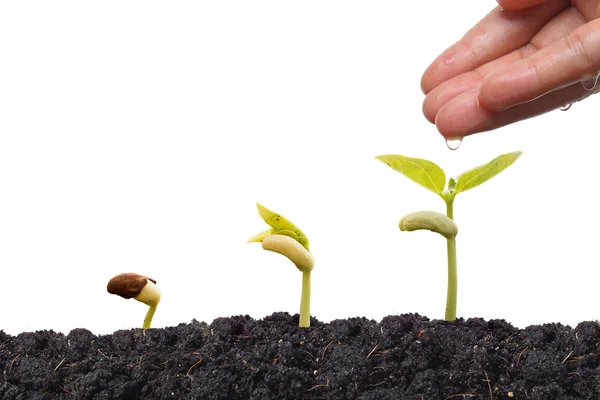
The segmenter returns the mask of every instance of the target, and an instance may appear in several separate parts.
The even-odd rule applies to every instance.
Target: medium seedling
[[[123,273],[112,278],[107,285],[107,291],[112,294],[115,294],[126,299],[132,298],[149,306],[146,316],[143,323],[143,330],[150,330],[151,323],[158,304],[161,298],[161,293],[159,289],[156,285],[156,281],[148,277],[133,273]]]
[[[314,265],[314,259],[309,250],[309,244],[308,239],[304,233],[293,224],[281,215],[276,213],[257,203],[258,212],[261,217],[272,228],[250,238],[248,242],[261,242],[263,249],[275,252],[283,255],[290,259],[303,274],[299,325],[301,327],[310,327],[310,275]]]
[[[456,236],[459,230],[454,222],[453,209],[454,200],[457,194],[476,187],[495,176],[514,163],[523,152],[517,151],[499,156],[486,164],[475,168],[461,174],[456,179],[450,178],[446,184],[446,177],[444,172],[441,168],[431,161],[399,155],[383,155],[376,158],[418,184],[439,195],[446,204],[446,215],[430,211],[422,211],[409,214],[400,220],[400,230],[409,231],[424,229],[439,233],[447,239],[448,265],[448,284],[445,320],[452,321],[456,319],[457,285]]]

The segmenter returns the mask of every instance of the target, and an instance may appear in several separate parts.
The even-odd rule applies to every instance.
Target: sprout
[[[150,328],[152,319],[156,310],[156,308],[161,298],[161,294],[160,290],[156,285],[156,281],[148,277],[133,273],[122,273],[112,278],[107,285],[107,291],[111,294],[115,294],[126,299],[132,298],[145,304],[150,307],[143,322],[143,329],[146,330]]]
[[[427,160],[407,157],[400,155],[383,155],[376,158],[407,177],[418,184],[439,195],[446,202],[446,215],[430,211],[422,211],[410,214],[402,218],[399,225],[402,231],[412,231],[422,229],[430,230],[439,233],[447,239],[448,264],[448,286],[445,319],[451,321],[456,320],[457,284],[456,237],[458,229],[453,220],[453,205],[455,196],[459,193],[476,187],[495,176],[514,163],[522,153],[518,151],[499,156],[488,163],[475,168],[459,175],[456,179],[450,178],[446,186],[446,176],[442,169],[432,162]]]
[[[257,203],[259,214],[272,229],[260,233],[250,238],[248,242],[261,242],[263,249],[281,254],[289,258],[303,274],[299,326],[302,327],[310,327],[310,274],[314,266],[314,259],[308,248],[308,239],[304,233],[293,224],[282,216],[271,211]]]

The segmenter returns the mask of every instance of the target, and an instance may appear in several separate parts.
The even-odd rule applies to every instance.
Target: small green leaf
[[[269,230],[264,231],[257,234],[251,237],[248,241],[248,243],[253,242],[262,242],[262,240],[266,237],[274,234],[274,230],[273,229],[269,229]]]
[[[385,163],[393,169],[401,173],[416,183],[441,196],[444,190],[446,183],[446,179],[444,171],[434,163],[425,159],[412,158],[400,155],[383,155],[375,157],[379,160]]]
[[[448,191],[451,193],[455,191],[456,181],[454,178],[450,178],[448,182]]]
[[[304,233],[292,223],[281,215],[276,213],[257,203],[257,207],[260,215],[266,223],[272,227],[271,234],[280,234],[292,237],[308,250],[308,239]]]
[[[287,236],[299,242],[299,238],[297,234],[294,232],[290,230],[279,230],[275,232],[277,233],[276,234]]]
[[[507,153],[497,157],[488,163],[470,170],[459,175],[456,180],[456,184],[454,194],[455,195],[473,188],[492,178],[510,166],[520,157],[522,153],[521,151],[516,151],[518,152]]]

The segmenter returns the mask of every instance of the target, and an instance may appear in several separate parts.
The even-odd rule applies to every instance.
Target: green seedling
[[[248,242],[261,242],[263,249],[281,254],[291,260],[302,273],[302,290],[301,297],[299,327],[310,327],[310,275],[314,265],[314,259],[309,250],[309,244],[308,239],[304,233],[284,217],[272,211],[257,203],[258,212],[261,217],[271,228],[250,238]]]
[[[454,222],[453,207],[455,198],[457,194],[476,187],[495,176],[514,163],[523,152],[517,151],[499,156],[488,163],[475,168],[461,174],[456,179],[450,178],[446,185],[446,177],[444,172],[441,168],[431,161],[399,155],[383,155],[376,158],[418,184],[439,195],[446,204],[446,215],[430,211],[422,211],[409,214],[401,219],[399,226],[402,231],[411,231],[423,229],[436,232],[447,238],[448,266],[448,284],[445,320],[452,321],[456,319],[457,281],[456,236],[459,230]]]
[[[146,316],[143,323],[143,330],[150,330],[151,323],[158,304],[161,298],[161,294],[160,290],[156,285],[156,281],[148,277],[133,273],[123,273],[112,278],[107,285],[107,291],[111,294],[115,294],[126,299],[132,298],[149,306]]]

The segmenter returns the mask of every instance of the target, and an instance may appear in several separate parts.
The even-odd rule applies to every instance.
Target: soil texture
[[[547,400],[600,399],[600,325],[596,322],[583,322],[573,328],[559,324],[548,324],[518,329],[503,320],[462,319],[452,322],[433,320],[414,314],[386,317],[380,323],[362,317],[324,323],[312,318],[310,328],[298,328],[298,316],[276,313],[261,320],[243,316],[216,319],[210,324],[197,322],[143,332],[139,329],[117,331],[113,334],[97,336],[85,329],[74,329],[67,335],[50,331],[26,332],[13,337],[0,330],[0,400],[78,399],[191,399],[224,400],[228,399],[261,400],[339,399],[384,400],[543,399]]]

